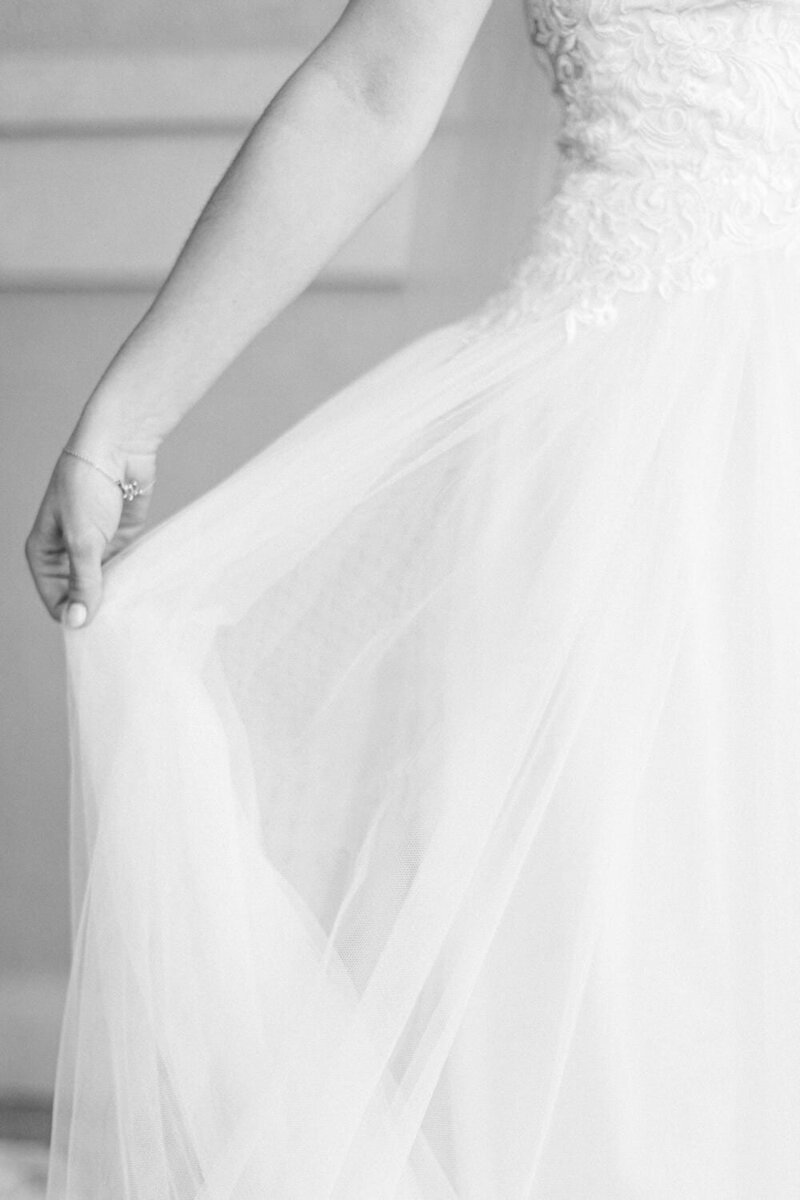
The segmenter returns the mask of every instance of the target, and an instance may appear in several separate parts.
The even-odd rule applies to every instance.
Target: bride
[[[250,340],[296,296],[420,158],[486,14],[490,0],[355,0],[262,114],[205,207],[157,297],[102,375],[56,463],[25,550],[47,611],[64,625],[71,744],[73,962],[58,1064],[48,1200],[789,1200],[800,1191],[800,437],[800,6],[793,0],[527,0],[528,29],[562,102],[559,180],[510,279],[473,312],[429,331],[341,390],[212,491],[142,535],[162,441]]]

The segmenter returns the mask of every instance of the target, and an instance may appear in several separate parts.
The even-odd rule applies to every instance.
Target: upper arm
[[[407,129],[410,138],[425,139],[434,128],[492,0],[349,0],[343,14],[310,57],[316,65],[332,73],[345,91],[381,118]]]

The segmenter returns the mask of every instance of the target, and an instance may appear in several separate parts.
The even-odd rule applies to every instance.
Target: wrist
[[[111,447],[122,456],[154,456],[167,436],[179,421],[182,415],[176,402],[176,394],[181,390],[173,376],[174,372],[154,346],[149,314],[145,314],[111,361],[95,386],[84,406],[78,424],[83,434]]]
[[[86,404],[64,447],[94,463],[114,479],[124,480],[133,477],[148,479],[154,476],[156,459],[161,439],[133,429],[115,405],[96,403],[94,395]]]
[[[74,449],[68,444],[61,450],[61,456],[65,458],[73,458],[77,461],[82,462],[101,474],[110,482],[119,488],[122,495],[123,501],[132,501],[151,491],[155,483],[154,461],[151,460],[142,480],[130,476],[124,473],[120,474],[113,473],[103,466],[86,455]],[[145,481],[148,475],[150,481]]]
[[[141,411],[140,404],[128,400],[118,392],[104,389],[99,385],[85,403],[69,442],[76,449],[90,445],[99,449],[122,464],[132,458],[155,458],[168,431],[161,428],[158,422]]]

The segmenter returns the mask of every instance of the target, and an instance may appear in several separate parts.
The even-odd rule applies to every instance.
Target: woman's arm
[[[153,479],[158,445],[257,333],[306,287],[344,242],[395,189],[426,146],[491,0],[351,0],[336,25],[277,93],[254,126],[209,199],[154,301],[115,355],[85,405],[68,445],[102,467],[111,477]],[[101,592],[101,563],[136,534],[146,516],[147,496],[122,506],[121,493],[112,483],[77,458],[61,456],[25,548],[38,590],[52,616],[60,620],[69,601],[83,606],[67,614],[68,624],[82,624],[95,612]]]
[[[276,95],[253,128],[206,205],[157,297],[109,366],[89,400],[81,431],[81,444],[99,451],[118,443],[122,451],[151,452],[255,335],[307,286],[338,249],[399,184],[422,152],[435,126],[488,5],[488,0],[352,0],[337,24]]]

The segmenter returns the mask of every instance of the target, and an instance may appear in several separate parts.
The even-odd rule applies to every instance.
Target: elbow
[[[440,112],[428,99],[424,89],[416,88],[408,72],[400,69],[396,56],[389,54],[373,54],[363,61],[344,70],[341,63],[322,53],[316,53],[308,61],[308,65],[322,72],[351,106],[360,122],[371,128],[372,134],[379,142],[384,154],[395,160],[400,170],[411,169],[428,144],[437,125]]]

